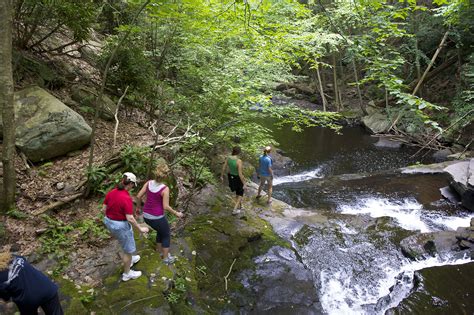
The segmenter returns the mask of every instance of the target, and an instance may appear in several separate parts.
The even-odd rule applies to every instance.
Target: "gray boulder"
[[[450,165],[443,170],[451,175],[452,179],[450,182],[450,187],[454,189],[461,197],[461,205],[470,211],[474,211],[474,158],[467,161],[463,161]]]
[[[94,101],[98,94],[97,91],[90,87],[78,84],[74,86],[71,91],[71,98],[82,106],[86,106],[91,108],[95,107]],[[101,99],[99,103],[101,107],[100,117],[106,120],[113,120],[117,106],[108,96],[102,95]]]
[[[16,145],[31,161],[36,162],[65,154],[70,151],[76,150],[89,143],[92,131],[91,128],[81,116],[43,89],[37,86],[33,86],[15,93],[16,131]]]
[[[365,127],[373,133],[375,134],[379,133],[386,132],[390,126],[390,122],[387,116],[377,111],[375,111],[370,114],[362,118],[362,122]]]

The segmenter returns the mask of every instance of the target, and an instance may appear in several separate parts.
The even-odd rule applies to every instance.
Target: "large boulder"
[[[363,125],[374,134],[386,132],[390,126],[390,122],[387,116],[378,111],[374,111],[368,115],[363,117],[362,120]]]
[[[450,174],[452,178],[450,182],[450,187],[454,189],[461,197],[461,202],[462,206],[471,211],[474,211],[474,158],[467,161],[463,161],[450,165],[443,170]]]
[[[79,149],[90,141],[92,129],[81,116],[43,89],[37,86],[33,86],[15,93],[16,133],[16,145],[31,161],[36,162],[62,155],[71,151]]]
[[[71,91],[71,98],[82,106],[86,106],[91,108],[95,108],[94,102],[99,92],[90,87],[78,84],[73,87]],[[101,107],[100,117],[106,120],[113,120],[117,106],[107,95],[102,95],[101,99],[99,103]]]

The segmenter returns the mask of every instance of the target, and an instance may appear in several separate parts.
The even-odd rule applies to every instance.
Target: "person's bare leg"
[[[235,210],[239,209],[241,206],[242,196],[237,196],[235,204],[234,209]]]
[[[132,259],[132,255],[130,254],[124,253],[122,254],[122,258],[124,273],[126,274],[130,271],[130,267]]]
[[[257,199],[260,198],[262,189],[265,182],[261,176],[260,179],[260,183],[258,189],[257,195]]]
[[[271,203],[272,191],[272,184],[270,181],[268,184],[268,198],[267,203],[271,204],[269,203]]]
[[[164,259],[166,259],[168,257],[169,253],[169,248],[162,247],[163,260]]]
[[[162,252],[162,244],[160,243],[156,243],[156,251],[158,252]]]

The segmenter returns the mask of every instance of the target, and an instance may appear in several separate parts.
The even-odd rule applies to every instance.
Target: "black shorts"
[[[233,175],[229,173],[228,176],[229,186],[232,192],[235,192],[237,196],[243,196],[244,193],[243,184],[239,176],[237,175]]]

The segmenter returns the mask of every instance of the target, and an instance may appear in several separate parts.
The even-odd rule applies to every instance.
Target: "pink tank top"
[[[143,207],[143,212],[150,214],[154,216],[160,216],[164,214],[163,203],[163,199],[161,195],[162,191],[168,186],[158,183],[154,180],[150,180],[147,185],[146,196],[147,196],[145,204]]]

